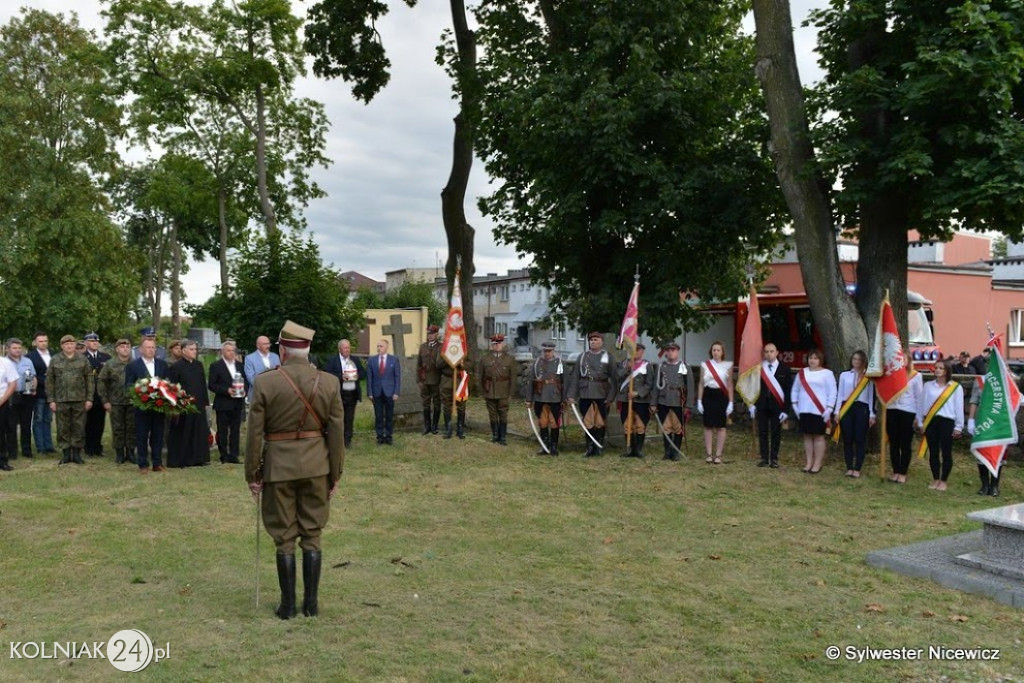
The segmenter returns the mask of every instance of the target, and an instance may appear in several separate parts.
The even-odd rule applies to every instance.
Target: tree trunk
[[[771,131],[770,151],[785,199],[793,220],[797,249],[804,283],[816,283],[813,287],[805,286],[813,316],[822,337],[829,363],[833,368],[844,367],[851,353],[858,348],[867,348],[868,338],[865,326],[852,297],[847,294],[839,267],[836,235],[825,185],[816,169],[814,152],[810,141],[802,87],[799,78],[792,37],[791,11],[788,0],[753,0],[757,59],[755,70],[764,92]],[[866,256],[862,251],[859,262],[864,263]]]
[[[152,273],[152,291],[151,304],[152,324],[153,329],[158,331],[162,314],[162,297],[165,280],[166,251],[168,241],[165,234],[166,226],[160,225],[159,229],[154,236],[153,253],[155,257],[155,269]]]
[[[221,282],[220,289],[221,294],[226,296],[229,292],[230,285],[229,280],[229,273],[227,251],[228,253],[228,230],[226,214],[226,191],[222,182],[218,189],[218,209],[219,231],[218,254],[220,277]]]
[[[181,328],[180,305],[182,253],[180,244],[177,238],[177,222],[172,220],[172,230],[170,242],[170,247],[172,251],[172,269],[170,286],[172,327],[172,335],[174,339],[181,339]]]
[[[262,86],[258,85],[256,89],[256,158],[258,189],[260,204],[266,223],[266,234],[268,238],[276,236],[278,230],[274,208],[269,196],[267,176],[266,147],[266,136],[267,138],[265,107],[266,107],[265,96]]]
[[[463,313],[471,357],[475,356],[477,335],[473,302],[473,276],[475,269],[473,262],[475,230],[467,222],[464,207],[466,191],[473,160],[473,150],[475,131],[474,124],[470,119],[477,105],[476,74],[476,35],[469,29],[463,0],[450,0],[455,38],[458,51],[458,64],[455,70],[460,83],[460,113],[454,118],[453,160],[449,179],[441,194],[443,219],[448,245],[448,256],[445,269],[448,282],[449,301],[454,286],[457,262],[461,262],[461,277],[459,282],[463,305]]]

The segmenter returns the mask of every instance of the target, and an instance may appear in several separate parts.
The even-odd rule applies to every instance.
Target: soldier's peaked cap
[[[74,336],[69,334],[66,334],[61,337],[60,343],[63,344],[67,342],[75,342],[76,340]]]
[[[427,332],[430,333],[436,333],[439,331],[439,327],[436,325],[429,325],[427,328]]]
[[[662,345],[662,348],[666,350],[671,349],[675,349],[677,350],[681,348],[678,343],[674,341],[670,341]]]
[[[286,321],[279,334],[278,343],[285,348],[296,349],[302,349],[310,347],[315,331],[289,320]]]
[[[547,350],[553,350],[557,347],[556,346],[554,342],[547,341],[549,342],[543,342],[541,345],[542,349]]]
[[[144,337],[156,337],[156,332],[153,327],[146,327],[141,329],[140,334]]]
[[[597,338],[603,338],[602,334],[601,333],[596,331],[591,331],[587,336],[588,340],[596,337]]]
[[[505,336],[499,333],[491,336],[489,341],[492,343],[501,343],[505,341]]]
[[[88,332],[84,337],[84,341],[99,341],[100,339],[99,335],[95,332]]]

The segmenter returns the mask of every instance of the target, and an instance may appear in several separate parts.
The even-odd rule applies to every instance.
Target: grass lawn
[[[132,465],[114,466],[112,456],[57,468],[54,457],[14,460],[15,471],[0,476],[0,680],[105,680],[118,673],[105,660],[10,659],[10,642],[104,642],[120,629],[141,629],[159,646],[170,643],[170,656],[143,671],[147,679],[172,681],[305,680],[385,681],[564,680],[735,681],[1024,680],[1024,612],[992,601],[866,566],[866,552],[978,528],[964,517],[970,511],[1020,501],[1024,492],[1019,455],[1005,466],[1001,499],[976,497],[977,469],[961,447],[947,493],[931,492],[926,462],[915,459],[906,487],[879,481],[877,456],[870,456],[862,480],[845,479],[841,454],[834,450],[820,476],[804,476],[798,437],[784,440],[781,470],[759,469],[748,455],[749,431],[733,429],[722,467],[703,464],[698,429],[690,433],[688,461],[662,462],[658,443],[649,444],[647,460],[621,459],[613,448],[602,458],[583,460],[579,429],[572,429],[560,457],[536,457],[537,443],[516,438],[504,449],[481,436],[482,405],[470,407],[476,429],[464,442],[403,431],[392,448],[375,446],[366,403],[325,536],[319,618],[280,621],[271,614],[278,596],[271,541],[260,537],[261,606],[254,607],[255,509],[238,466],[220,465],[139,476]],[[823,655],[827,646],[1001,648],[1001,661],[833,662]],[[520,404],[512,431],[526,431]]]

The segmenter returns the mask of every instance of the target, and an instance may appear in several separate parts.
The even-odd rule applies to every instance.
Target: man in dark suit
[[[340,392],[344,413],[344,444],[346,449],[350,448],[353,435],[353,429],[356,404],[362,400],[361,382],[366,376],[366,372],[360,361],[351,356],[351,345],[348,339],[342,339],[338,344],[338,354],[330,357],[325,364],[324,371],[337,377],[340,383]]]
[[[759,398],[750,409],[751,418],[757,418],[760,453],[759,467],[778,468],[778,456],[781,440],[781,433],[787,418],[786,407],[792,382],[792,372],[789,366],[778,359],[778,348],[770,342],[764,346],[761,368],[761,386]]]
[[[393,428],[394,404],[400,392],[401,383],[400,368],[397,358],[388,353],[389,344],[388,340],[380,340],[377,344],[377,355],[368,358],[367,389],[368,396],[374,407],[377,444],[392,444]]]
[[[42,453],[56,453],[53,445],[51,428],[52,416],[46,391],[46,378],[51,356],[48,346],[48,335],[44,332],[37,332],[33,338],[33,350],[26,355],[33,365],[37,381],[34,409],[33,413],[32,430],[37,452]]]
[[[221,463],[239,464],[240,438],[240,429],[245,403],[245,397],[249,389],[248,383],[245,377],[243,364],[236,357],[237,349],[234,341],[229,340],[222,343],[221,358],[210,365],[208,388],[214,394],[213,409],[216,415],[216,440]]]
[[[136,408],[135,415],[137,458],[140,474],[149,473],[149,459],[148,452],[152,452],[153,472],[164,472],[161,456],[163,445],[165,415],[155,411],[146,411]],[[139,357],[128,364],[125,371],[125,386],[130,391],[139,379],[158,377],[166,379],[169,368],[165,361],[156,357],[156,344],[154,339],[146,338],[139,345]]]
[[[96,332],[88,332],[84,338],[86,347],[85,355],[92,368],[94,383],[97,388],[96,394],[93,398],[92,408],[87,412],[86,421],[84,450],[87,456],[103,456],[102,439],[105,428],[106,413],[98,391],[98,376],[104,365],[111,359],[110,355],[100,350],[100,338]]]

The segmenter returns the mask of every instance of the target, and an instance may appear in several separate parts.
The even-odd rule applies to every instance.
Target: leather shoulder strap
[[[303,403],[305,409],[298,427],[296,431],[301,431],[306,422],[307,415],[311,415],[319,431],[323,432],[323,424],[311,406],[311,398],[316,395],[320,379],[320,373],[317,371],[312,390],[309,397],[304,396],[290,376],[282,369],[280,373],[285,378],[292,388],[294,392],[300,399]]]

